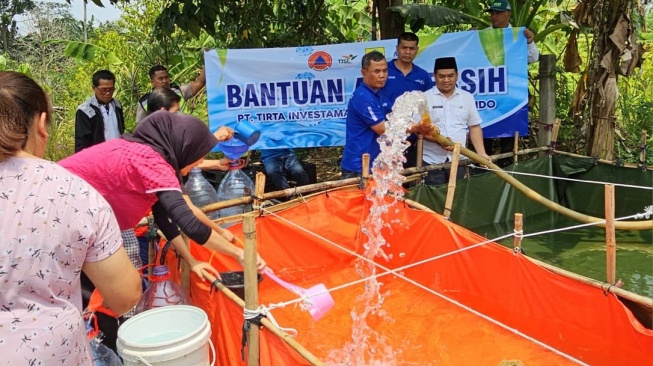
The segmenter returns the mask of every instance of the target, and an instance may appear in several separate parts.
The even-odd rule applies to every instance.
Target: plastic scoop
[[[284,281],[279,278],[267,269],[262,272],[283,287],[293,292],[302,297],[306,296],[310,304],[309,311],[310,314],[315,321],[319,320],[324,315],[333,307],[335,303],[334,300],[326,288],[323,284],[318,284],[306,289],[294,285]]]

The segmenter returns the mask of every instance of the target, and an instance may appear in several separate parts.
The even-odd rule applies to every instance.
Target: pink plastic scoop
[[[314,320],[317,321],[333,307],[335,303],[334,300],[326,288],[323,284],[318,284],[306,289],[294,285],[284,281],[279,278],[267,269],[262,272],[283,287],[295,293],[300,296],[306,296],[310,304],[309,312]]]

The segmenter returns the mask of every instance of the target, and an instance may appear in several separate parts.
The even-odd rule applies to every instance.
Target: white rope
[[[606,223],[605,219],[599,220],[595,222],[587,223],[580,224],[561,228],[546,230],[534,233],[524,234],[523,237],[528,237],[546,234],[564,231],[580,228],[586,227],[593,226]],[[634,218],[639,218],[647,213],[645,212],[644,214],[640,213],[613,219],[616,221],[626,220]]]
[[[274,326],[283,331],[292,337],[294,337],[299,333],[293,328],[287,328],[281,327],[273,316],[269,309],[264,306],[259,306],[256,310],[251,310],[244,308],[244,318],[247,322],[247,320],[256,319],[259,315],[266,317]]]
[[[653,187],[647,186],[641,186],[608,182],[597,181],[591,180],[581,180],[569,178],[560,177],[544,175],[537,174],[496,169],[493,169],[482,166],[475,165],[471,164],[476,168],[495,172],[502,171],[508,174],[530,176],[550,179],[557,180],[562,180],[582,183],[597,184],[603,185],[608,184],[615,186],[629,188],[642,189],[649,190],[653,190]]]

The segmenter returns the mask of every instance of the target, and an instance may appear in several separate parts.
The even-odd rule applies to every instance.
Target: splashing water
[[[372,172],[375,185],[366,198],[371,202],[370,213],[362,227],[362,231],[369,239],[364,245],[364,255],[369,261],[360,260],[356,261],[356,271],[366,280],[364,293],[358,296],[355,306],[351,313],[353,321],[352,328],[352,342],[348,342],[343,349],[330,352],[329,359],[339,360],[338,365],[381,365],[385,366],[396,365],[397,352],[390,346],[385,344],[385,337],[377,332],[368,325],[368,317],[373,324],[379,321],[394,322],[386,313],[382,307],[385,298],[390,292],[381,292],[382,283],[376,280],[377,269],[372,262],[378,257],[382,258],[387,262],[390,258],[382,248],[390,246],[380,232],[384,228],[391,228],[391,224],[404,224],[395,222],[386,223],[382,216],[404,195],[402,184],[406,178],[401,174],[405,160],[403,152],[410,145],[406,141],[407,133],[420,104],[425,105],[425,97],[422,92],[415,91],[404,94],[397,99],[393,107],[392,113],[388,114],[384,134],[377,139],[381,150],[380,155],[373,161]],[[393,201],[389,203],[385,200],[387,196],[394,197]]]

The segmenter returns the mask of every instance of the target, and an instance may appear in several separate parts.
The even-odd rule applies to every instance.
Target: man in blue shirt
[[[433,87],[433,81],[430,73],[416,65],[413,62],[417,55],[419,49],[418,45],[419,39],[415,33],[409,32],[403,32],[397,39],[396,53],[397,57],[388,63],[388,75],[386,84],[383,89],[383,93],[388,97],[389,102],[393,105],[396,99],[406,92],[415,91],[420,91],[425,92]],[[408,139],[411,145],[405,151],[406,162],[403,168],[407,168],[416,166],[417,151],[416,146],[416,135],[411,134]]]
[[[341,166],[343,179],[362,175],[362,155],[366,153],[370,154],[370,161],[374,160],[381,151],[376,138],[385,132],[385,126],[386,114],[390,112],[390,105],[387,99],[380,91],[385,85],[388,73],[387,62],[384,55],[377,51],[371,51],[362,57],[362,82],[354,92],[349,102],[346,123],[346,139]]]
[[[381,90],[385,85],[388,74],[388,66],[384,55],[377,51],[371,51],[362,58],[362,82],[354,92],[349,102],[346,123],[346,139],[341,166],[343,179],[362,176],[362,155],[366,153],[370,154],[370,163],[380,154],[380,148],[376,138],[385,132],[386,115],[391,111],[388,100]],[[422,126],[418,124],[413,124],[407,133],[422,132],[429,133],[432,128]]]

